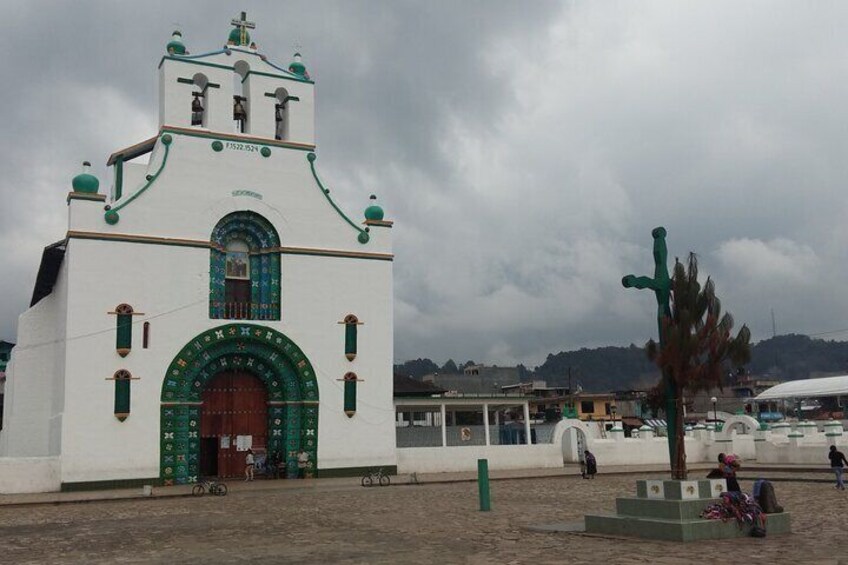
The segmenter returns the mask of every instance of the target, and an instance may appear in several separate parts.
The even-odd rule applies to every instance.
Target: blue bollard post
[[[488,471],[488,463],[487,459],[478,459],[478,485],[480,505],[480,511],[490,511],[491,507],[490,502],[490,493]]]

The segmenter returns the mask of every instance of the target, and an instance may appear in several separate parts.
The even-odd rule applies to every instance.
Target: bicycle
[[[389,475],[385,474],[382,467],[375,469],[369,469],[361,479],[361,483],[363,487],[369,487],[374,486],[375,482],[381,486],[390,486],[390,479]]]
[[[207,492],[212,495],[225,496],[228,491],[227,486],[225,483],[214,480],[205,480],[193,486],[192,495],[197,496],[202,496]]]

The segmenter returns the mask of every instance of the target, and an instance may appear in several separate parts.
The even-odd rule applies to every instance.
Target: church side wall
[[[0,494],[33,493],[58,491],[60,487],[60,457],[0,457]]]
[[[66,402],[62,472],[62,482],[77,482],[159,477],[159,414],[162,382],[167,366],[185,342],[208,327],[208,250],[183,247],[82,240],[70,240],[69,249],[73,251],[71,269],[75,299],[69,305],[69,331],[75,335],[88,335],[68,351]],[[125,302],[145,316],[133,316],[132,351],[124,358],[116,352],[116,317],[107,313]],[[109,379],[120,369],[128,369],[136,380],[131,381],[131,408],[129,417],[122,423],[114,415],[115,383]],[[150,319],[150,348],[142,348],[142,322]]]
[[[40,457],[58,455],[61,448],[62,387],[63,365],[61,361],[64,354],[66,333],[65,318],[67,272],[66,263],[63,263],[54,291],[20,316],[18,327],[18,344],[13,351],[6,384],[6,394],[4,400],[4,455],[8,457]]]

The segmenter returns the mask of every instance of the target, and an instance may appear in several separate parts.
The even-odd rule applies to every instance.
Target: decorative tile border
[[[164,485],[193,483],[199,479],[199,463],[201,396],[205,384],[222,370],[237,370],[249,372],[264,382],[268,390],[268,451],[285,451],[286,475],[290,478],[298,477],[297,456],[301,448],[309,454],[310,471],[317,465],[318,388],[313,367],[298,346],[283,334],[267,327],[249,324],[227,324],[204,332],[187,344],[173,360],[163,381],[160,418],[160,476]]]

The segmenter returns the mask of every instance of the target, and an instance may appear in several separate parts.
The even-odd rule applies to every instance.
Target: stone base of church
[[[313,476],[317,478],[350,477],[360,477],[364,475],[370,470],[382,468],[384,474],[391,475],[397,475],[398,469],[396,465],[374,465],[376,466],[353,467],[318,469],[314,471]]]
[[[152,478],[128,479],[121,479],[97,481],[73,482],[65,482],[61,483],[61,492],[75,492],[100,490],[121,489],[138,488],[146,485],[157,486],[161,486],[162,480],[158,477]]]
[[[61,466],[59,457],[0,457],[0,494],[18,494],[25,493],[58,492],[61,487]]]

